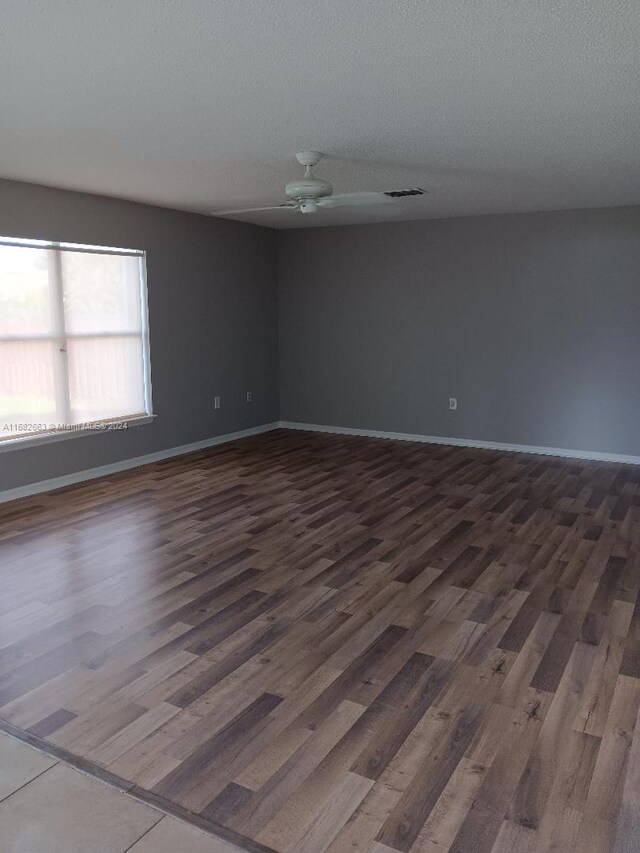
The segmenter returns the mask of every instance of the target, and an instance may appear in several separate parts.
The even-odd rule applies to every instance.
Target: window
[[[151,396],[146,294],[145,256],[143,251],[0,238],[0,448],[6,441],[35,439],[50,435],[73,434],[80,430],[105,429],[127,425],[130,421],[151,416]]]

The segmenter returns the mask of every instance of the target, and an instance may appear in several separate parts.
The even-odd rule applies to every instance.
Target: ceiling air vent
[[[385,192],[384,194],[392,198],[402,198],[411,196],[415,196],[424,195],[426,191],[420,188],[412,188],[410,189],[398,190]]]

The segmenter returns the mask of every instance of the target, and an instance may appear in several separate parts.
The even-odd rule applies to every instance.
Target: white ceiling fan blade
[[[359,206],[381,204],[393,204],[393,199],[381,192],[360,192],[356,193],[352,193],[332,195],[327,197],[318,199],[317,204],[322,207]]]
[[[219,216],[225,216],[274,210],[284,210],[288,209],[293,210],[297,210],[297,204],[293,203],[284,203],[284,204],[269,206],[244,209],[238,209],[219,211],[212,211],[210,215]]]

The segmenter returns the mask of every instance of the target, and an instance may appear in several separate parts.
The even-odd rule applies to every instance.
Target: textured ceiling
[[[425,187],[430,194],[381,208],[323,211],[313,217],[285,211],[242,217],[275,228],[501,212],[640,203],[640,4],[633,0],[263,0],[2,0],[0,23],[0,176],[111,195],[202,212],[281,203],[286,181],[301,174],[293,153],[311,148],[330,154],[317,171],[332,180],[335,192]]]

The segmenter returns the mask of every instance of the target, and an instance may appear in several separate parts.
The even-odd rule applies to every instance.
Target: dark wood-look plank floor
[[[640,468],[440,446],[280,431],[0,507],[0,717],[194,815],[275,851],[374,853],[526,853],[549,850],[582,853],[640,850],[640,524]]]

